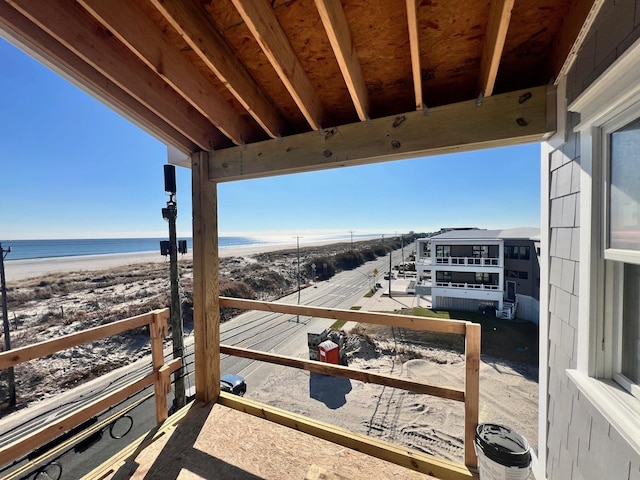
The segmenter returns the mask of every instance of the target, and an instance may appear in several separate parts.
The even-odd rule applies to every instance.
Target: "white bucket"
[[[510,428],[502,425],[494,424],[481,424],[477,426],[474,447],[478,460],[479,480],[526,480],[530,473],[531,456],[529,444],[525,438]]]

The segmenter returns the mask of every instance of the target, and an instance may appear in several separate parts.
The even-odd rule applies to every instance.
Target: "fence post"
[[[151,311],[153,318],[149,325],[151,338],[152,362],[153,370],[156,374],[156,378],[154,382],[154,393],[157,423],[159,424],[168,418],[168,411],[166,398],[167,390],[166,378],[161,375],[160,371],[164,364],[164,354],[163,339],[168,335],[168,326],[167,322],[169,314],[168,309]]]
[[[473,447],[478,420],[479,410],[479,375],[481,344],[481,324],[468,322],[466,326],[465,341],[465,424],[464,455],[465,465],[470,468],[477,468],[477,457]]]

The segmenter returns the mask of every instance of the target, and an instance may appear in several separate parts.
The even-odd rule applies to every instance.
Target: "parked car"
[[[245,380],[242,376],[231,374],[226,374],[221,377],[220,383],[220,387],[221,391],[228,392],[240,396],[244,396],[245,392],[246,394],[247,386]]]

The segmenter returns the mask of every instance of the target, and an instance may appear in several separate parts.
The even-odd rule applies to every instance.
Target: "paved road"
[[[116,408],[102,414],[95,421],[101,421],[109,417],[117,418],[118,412],[128,407],[132,408],[117,419],[112,430],[108,424],[94,435],[92,444],[61,453],[55,461],[47,467],[48,476],[37,477],[34,473],[22,478],[78,478],[107,459],[132,441],[155,427],[155,410],[152,398],[142,401],[154,391],[150,388],[131,398]],[[245,313],[221,325],[221,342],[225,344],[295,356],[306,356],[308,352],[306,333],[310,328],[329,327],[334,320],[274,313],[253,311]],[[117,388],[124,382],[129,382],[150,372],[150,360],[142,360],[71,391],[67,392],[36,408],[27,410],[4,421],[0,426],[0,446],[72,410],[78,406]],[[360,302],[363,296],[374,284],[373,272],[375,268],[380,272],[378,282],[389,267],[389,256],[387,255],[351,271],[341,272],[328,281],[324,281],[300,291],[300,304],[347,309]],[[221,369],[223,373],[238,373],[246,378],[249,390],[256,389],[272,370],[279,367],[250,360],[223,355],[221,359]],[[185,363],[189,371],[185,383],[186,387],[193,386],[193,336],[185,338]],[[285,303],[298,303],[298,292],[278,300]],[[0,471],[0,477],[25,463],[26,459]],[[393,252],[392,264],[399,263],[401,252]],[[412,246],[407,246],[404,252],[411,251]],[[170,358],[170,351],[166,351],[166,359]]]

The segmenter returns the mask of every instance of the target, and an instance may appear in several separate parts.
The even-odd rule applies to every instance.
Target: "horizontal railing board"
[[[220,345],[221,353],[295,368],[317,373],[356,380],[361,382],[381,385],[405,390],[417,393],[430,395],[451,400],[465,402],[465,394],[463,390],[434,386],[382,374],[377,374],[349,368],[344,366],[291,357],[224,345]]]
[[[75,346],[101,339],[136,328],[146,325],[151,323],[155,315],[162,315],[168,318],[169,314],[169,309],[163,309],[154,311],[141,315],[103,325],[67,335],[57,338],[14,349],[0,353],[0,370],[12,367],[31,360],[44,357]]]
[[[85,407],[77,410],[65,416],[38,429],[27,436],[19,439],[5,446],[0,449],[0,465],[3,465],[14,459],[26,454],[94,416],[124,400],[131,395],[155,383],[161,373],[157,371],[149,374],[144,377],[90,403]],[[172,372],[179,368],[182,364],[182,358],[176,358],[164,366]]]
[[[391,326],[419,330],[464,335],[466,331],[467,321],[443,319],[429,317],[411,316],[388,314],[373,312],[364,312],[342,309],[331,309],[319,307],[287,304],[276,302],[266,302],[226,297],[220,297],[220,306],[224,307],[251,310],[255,310],[340,320]]]

